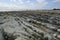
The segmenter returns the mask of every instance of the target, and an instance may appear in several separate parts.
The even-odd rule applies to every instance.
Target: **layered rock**
[[[6,19],[3,20],[4,23],[0,26],[3,28],[3,35],[6,40],[43,40],[44,36],[44,34],[40,32],[40,30],[27,23],[22,20],[20,19],[22,18],[10,16],[7,16]]]
[[[31,15],[25,16],[27,15],[23,16],[25,15],[19,16],[15,16],[17,15],[11,16],[12,15],[8,15],[4,16],[1,16],[0,19],[0,35],[1,33],[0,38],[2,40],[60,40],[60,35],[59,37],[60,33],[60,28],[59,30],[60,24],[59,26],[60,22],[59,19],[60,21],[59,17],[52,16],[50,15],[51,16],[47,15],[49,16],[45,15],[38,15],[40,16],[36,15]],[[55,24],[53,23],[56,22]],[[55,19],[56,19],[56,20],[55,21]],[[57,24],[58,24],[58,25],[57,26]]]

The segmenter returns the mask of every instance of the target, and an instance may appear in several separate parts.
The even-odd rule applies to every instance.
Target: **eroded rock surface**
[[[19,17],[7,16],[6,19],[5,19],[1,22],[5,22],[1,25],[0,25],[2,29],[3,27],[4,32],[4,36],[6,40],[42,40],[44,38],[41,38],[45,35],[44,34],[40,35],[41,34],[37,33],[41,31],[31,25],[25,22],[20,18]],[[30,26],[30,27],[29,28],[29,26]],[[43,36],[42,37],[42,35],[43,35]]]
[[[33,15],[25,16],[27,15],[23,16],[25,15],[21,16],[16,16],[6,15],[4,16],[0,16],[0,31],[1,29],[0,34],[1,37],[0,38],[2,40],[60,40],[60,35],[59,37],[60,33],[60,29],[59,31],[60,24],[59,26],[60,22],[59,16],[57,17],[56,15],[56,17],[51,15],[47,16],[49,15],[39,15],[37,18],[37,15]],[[57,20],[55,20],[55,19],[56,19]],[[53,21],[54,21],[54,22],[53,23]],[[54,23],[55,22],[55,25]]]

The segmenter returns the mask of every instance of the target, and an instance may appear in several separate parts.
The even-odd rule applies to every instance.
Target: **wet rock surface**
[[[0,40],[60,40],[60,15],[58,14],[49,15],[43,14],[18,14],[20,15],[16,14],[9,15],[11,14],[7,15],[0,16]]]

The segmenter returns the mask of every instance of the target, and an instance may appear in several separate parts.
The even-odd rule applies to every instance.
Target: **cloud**
[[[60,0],[53,0],[53,2],[60,2]]]
[[[5,2],[7,3],[1,2],[0,3],[0,9],[5,9],[10,10],[23,9],[39,9],[45,7],[48,3],[44,0],[35,0],[34,2],[31,0],[10,0],[11,3]],[[38,2],[38,3],[37,4],[37,2]]]
[[[9,0],[12,2],[16,2],[22,4],[24,3],[23,0]]]
[[[27,0],[28,3],[31,8],[35,8],[35,9],[39,7],[40,8],[42,8],[48,5],[48,2],[45,0],[35,0],[36,3],[32,2],[30,1],[32,0]]]
[[[23,0],[16,0],[19,1],[22,5],[24,3]]]
[[[3,10],[21,10],[19,9],[23,10],[31,8],[30,7],[26,5],[18,5],[11,3],[10,4],[8,3],[9,4],[0,2],[0,11]]]
[[[32,6],[36,5],[34,3],[30,3],[31,7]]]
[[[0,10],[15,10],[20,8],[16,5],[14,4],[13,4],[1,3],[0,1]]]
[[[16,2],[21,4],[25,4],[25,2],[27,3],[31,3],[32,5],[33,3],[31,3],[32,0],[12,0],[13,2]],[[49,3],[46,0],[36,0],[41,6],[46,6]],[[24,2],[24,1],[26,1]]]
[[[47,0],[36,0],[40,5],[44,6],[48,4],[49,3],[45,1]]]
[[[12,1],[16,2],[18,0],[9,0]]]
[[[19,7],[14,4],[13,4],[1,3],[0,1],[0,7],[6,7],[8,8]]]
[[[28,0],[26,2],[26,3],[30,3],[32,1]]]

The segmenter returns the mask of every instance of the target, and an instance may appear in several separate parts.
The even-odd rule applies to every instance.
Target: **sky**
[[[0,10],[34,10],[47,9],[60,8],[60,0],[0,0]]]

